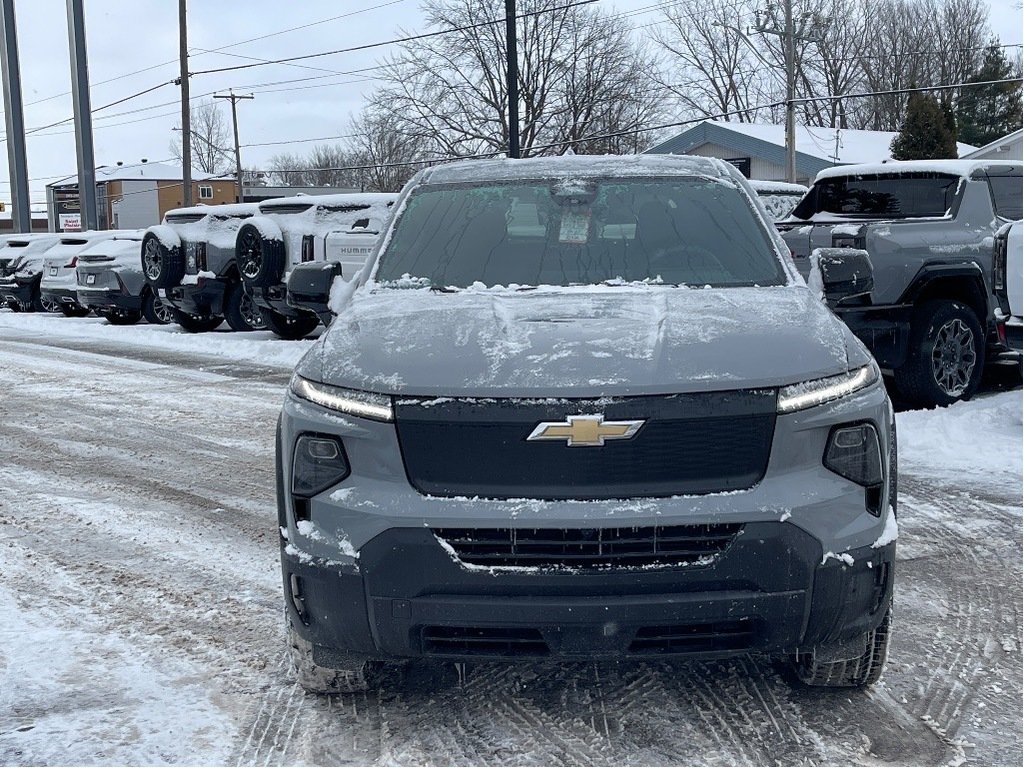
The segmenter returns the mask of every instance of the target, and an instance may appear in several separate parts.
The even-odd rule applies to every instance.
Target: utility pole
[[[773,2],[769,2],[764,11],[757,11],[755,27],[760,33],[780,36],[783,44],[786,82],[786,118],[785,135],[786,157],[786,172],[787,182],[796,183],[796,80],[797,76],[796,57],[796,40],[817,40],[820,36],[820,28],[824,21],[816,15],[806,12],[801,14],[798,20],[794,18],[793,7],[793,0],[781,0],[783,19],[780,26],[777,16],[777,7]]]
[[[182,148],[182,154],[183,190],[182,203],[184,207],[192,206],[191,151],[191,138],[188,60],[187,31],[187,0],[179,0],[179,53],[180,75],[177,81],[181,88]]]
[[[508,151],[508,158],[520,158],[520,147],[518,101],[518,80],[517,41],[515,0],[505,0],[506,19],[506,55],[508,110],[508,130],[509,134]]]
[[[83,0],[67,0],[67,13],[72,82],[72,90],[78,172],[78,187],[82,230],[95,230],[99,228],[96,188],[95,167],[86,39]]]
[[[27,167],[24,119],[14,0],[0,0],[0,68],[2,72],[4,105],[9,171],[12,194],[12,230],[17,233],[31,232],[31,214]]]
[[[251,100],[255,97],[251,94],[243,95],[237,95],[230,91],[228,95],[214,95],[214,99],[229,99],[231,103],[234,139],[234,149],[236,165],[237,202],[243,202],[243,189],[242,166],[240,160],[240,149],[237,114],[236,104],[238,100]]]

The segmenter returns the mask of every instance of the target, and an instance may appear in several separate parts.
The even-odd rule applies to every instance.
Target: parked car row
[[[331,318],[327,306],[331,282],[337,276],[348,278],[360,268],[375,245],[397,195],[376,193],[286,197],[260,203],[176,209],[168,213],[162,224],[146,230],[140,255],[145,279],[153,291],[176,310],[176,321],[187,330],[197,332],[214,329],[225,319],[234,331],[267,328],[283,339],[302,338]],[[289,290],[289,280],[296,271],[318,278],[298,280],[303,291]],[[310,284],[319,285],[320,291],[308,291]]]

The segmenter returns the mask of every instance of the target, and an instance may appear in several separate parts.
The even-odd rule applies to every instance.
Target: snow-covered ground
[[[284,662],[273,478],[273,428],[290,368],[311,342],[282,342],[263,334],[183,334],[168,328],[107,326],[98,321],[3,313],[0,325],[0,764],[594,764],[917,764],[1021,764],[1021,421],[1021,390],[987,394],[945,410],[900,413],[901,493],[894,645],[883,681],[868,693],[793,690],[769,661],[751,657],[717,662],[466,666],[416,663],[391,671],[376,690],[357,696],[305,696],[289,678]]]

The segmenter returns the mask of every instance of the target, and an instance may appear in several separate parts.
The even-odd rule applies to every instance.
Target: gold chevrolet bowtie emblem
[[[561,422],[540,422],[527,438],[528,441],[551,440],[562,440],[570,447],[603,446],[607,440],[622,440],[631,439],[644,423],[644,420],[614,421],[605,421],[603,415],[588,415],[568,416],[566,420]]]

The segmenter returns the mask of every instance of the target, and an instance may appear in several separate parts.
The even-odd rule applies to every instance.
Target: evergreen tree
[[[892,142],[890,148],[894,159],[903,160],[957,158],[956,135],[955,130],[950,124],[949,113],[944,110],[935,97],[922,93],[910,93],[906,114],[899,132]]]
[[[957,106],[960,141],[977,146],[983,146],[1021,128],[1022,118],[1021,86],[1018,82],[963,88]],[[1019,77],[1018,67],[1008,58],[1002,48],[994,45],[987,49],[983,60],[978,70],[967,82],[982,82]]]

